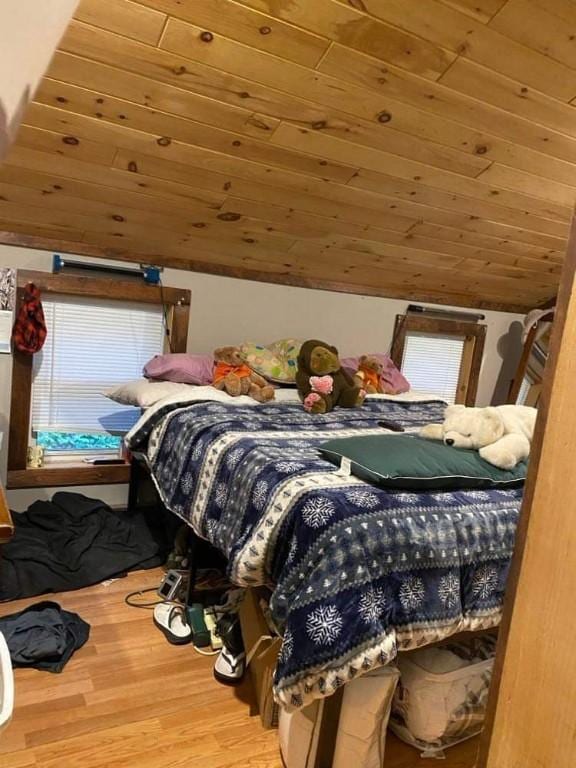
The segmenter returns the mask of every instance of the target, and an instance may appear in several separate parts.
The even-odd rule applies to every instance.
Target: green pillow
[[[267,346],[260,345],[253,343],[246,343],[240,346],[240,355],[250,368],[271,382],[289,384],[294,383],[297,369],[297,358],[302,342],[292,339],[283,339]]]
[[[386,488],[413,490],[441,490],[487,488],[505,488],[523,486],[527,470],[527,462],[521,462],[513,470],[501,470],[482,459],[477,451],[450,447],[441,442],[430,441],[413,434],[390,435],[383,434],[336,439],[323,443],[319,448],[326,458],[344,469],[349,466],[351,473],[363,479]]]

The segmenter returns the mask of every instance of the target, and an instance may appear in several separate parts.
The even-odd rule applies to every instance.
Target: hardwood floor
[[[4,768],[248,768],[281,768],[276,732],[263,730],[258,717],[249,715],[253,700],[249,680],[235,690],[219,685],[212,676],[213,659],[198,655],[191,646],[171,647],[152,624],[150,611],[133,609],[124,604],[124,596],[130,591],[157,585],[159,571],[131,573],[127,578],[75,592],[46,596],[59,602],[65,609],[77,612],[92,625],[90,641],[74,655],[60,676],[34,670],[16,670],[16,706],[12,723],[0,737],[0,765]],[[385,768],[415,768],[426,765],[416,751],[389,735]],[[476,752],[475,740],[450,750],[442,768],[473,768]],[[1,604],[0,615],[11,613],[43,598]]]

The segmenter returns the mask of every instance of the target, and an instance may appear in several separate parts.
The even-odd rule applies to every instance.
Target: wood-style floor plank
[[[191,646],[172,647],[153,626],[150,611],[133,609],[124,603],[126,593],[157,585],[159,570],[132,573],[126,578],[74,592],[50,596],[66,609],[77,612],[93,626],[87,645],[75,654],[60,676],[34,670],[16,670],[16,706],[12,722],[0,738],[0,765],[4,768],[192,768],[281,768],[276,731],[264,730],[254,711],[254,697],[248,680],[236,690],[219,685],[212,676],[213,659],[197,655]],[[385,768],[422,768],[421,758],[416,751],[389,734]],[[478,744],[473,740],[451,750],[442,768],[473,768]],[[7,615],[38,601],[34,599],[0,605],[0,615]]]

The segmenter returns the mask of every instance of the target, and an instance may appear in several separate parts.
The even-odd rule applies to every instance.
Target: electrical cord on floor
[[[221,650],[204,651],[200,649],[192,643],[192,646],[196,652],[200,655],[205,656],[215,656],[220,654]]]
[[[161,604],[164,600],[160,599],[153,602],[133,602],[132,599],[137,596],[141,597],[148,593],[152,592],[157,593],[157,588],[155,587],[145,589],[132,592],[125,596],[124,601],[129,607],[151,610],[153,610],[155,606]]]

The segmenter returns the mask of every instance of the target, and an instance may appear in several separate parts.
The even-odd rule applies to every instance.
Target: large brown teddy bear
[[[215,349],[214,356],[216,364],[214,371],[213,385],[216,389],[221,390],[234,397],[241,395],[247,395],[261,403],[274,399],[274,388],[261,376],[248,367],[240,356],[239,348],[232,346]]]
[[[306,410],[316,414],[329,412],[336,406],[351,408],[362,404],[366,395],[365,390],[356,385],[352,377],[342,368],[336,348],[322,341],[313,339],[307,341],[302,345],[298,357],[298,367],[296,375],[296,381],[298,392]]]

